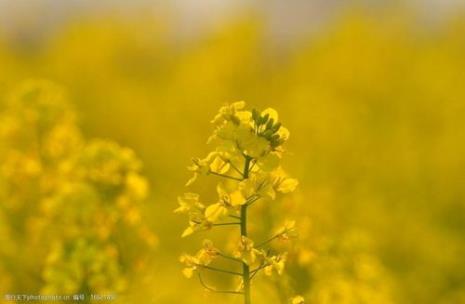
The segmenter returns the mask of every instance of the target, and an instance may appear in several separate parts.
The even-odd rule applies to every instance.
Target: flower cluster
[[[183,274],[190,278],[196,270],[202,284],[211,291],[216,290],[205,285],[201,275],[203,270],[217,271],[242,276],[242,281],[239,290],[230,292],[244,294],[245,303],[250,303],[250,281],[261,271],[270,276],[274,273],[283,274],[287,253],[278,253],[266,248],[272,241],[286,241],[296,236],[295,225],[292,221],[288,222],[267,240],[257,244],[248,236],[247,225],[247,210],[257,202],[267,203],[276,199],[278,194],[285,194],[294,191],[298,184],[297,180],[289,177],[280,165],[284,152],[283,144],[289,139],[289,132],[280,122],[276,110],[269,108],[261,112],[255,110],[249,111],[245,109],[245,103],[241,101],[222,107],[212,121],[215,128],[208,142],[216,147],[204,158],[194,158],[188,169],[194,174],[187,184],[191,185],[202,176],[214,176],[219,178],[216,189],[217,201],[209,204],[201,202],[198,194],[187,193],[178,198],[179,207],[174,212],[188,214],[189,225],[181,235],[185,237],[197,232],[209,230],[219,226],[236,226],[240,228],[239,240],[235,249],[227,254],[211,246],[210,242],[194,256],[184,255],[180,260],[185,266]],[[219,269],[209,265],[218,257],[236,261],[242,268],[242,272]]]
[[[85,140],[78,129],[75,112],[61,87],[46,81],[30,81],[23,84],[8,97],[5,110],[1,113],[0,138],[0,198],[2,203],[0,207],[1,230],[7,231],[10,249],[6,247],[0,250],[1,257],[13,255],[22,246],[35,247],[34,260],[20,262],[40,279],[37,287],[44,293],[75,293],[85,289],[95,292],[116,292],[124,290],[126,274],[122,263],[131,262],[122,260],[124,235],[121,231],[128,230],[149,246],[156,246],[157,238],[141,220],[141,207],[148,194],[148,183],[141,173],[141,163],[131,150],[107,140]]]

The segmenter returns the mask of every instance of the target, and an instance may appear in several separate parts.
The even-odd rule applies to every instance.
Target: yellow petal
[[[191,227],[187,227],[189,228],[186,228],[183,232],[181,237],[183,238],[188,236],[194,233],[194,229]]]
[[[269,115],[269,118],[274,120],[274,122],[277,122],[278,120],[278,114],[276,110],[272,108],[268,108],[263,111],[262,110],[261,116],[263,116],[267,114]]]
[[[273,200],[276,198],[276,194],[272,185],[273,184],[267,184],[266,186],[262,187],[262,188],[259,193],[260,193],[261,196]]]
[[[268,172],[273,170],[278,167],[280,162],[280,158],[277,153],[270,153],[265,156],[259,159],[258,164],[262,170],[266,171]]]
[[[230,164],[223,161],[220,157],[216,157],[212,163],[210,165],[210,171],[218,173],[223,174],[229,171],[230,167]]]
[[[141,176],[139,174],[131,173],[129,173],[126,179],[126,183],[129,190],[130,189],[134,196],[139,199],[143,199],[147,196],[148,190],[148,184],[146,180]]]
[[[198,176],[197,172],[196,174],[195,172],[194,174],[188,181],[185,186],[189,186],[193,184],[196,180]]]
[[[298,183],[297,179],[289,178],[287,178],[279,184],[277,190],[280,192],[285,193],[289,193],[294,191],[298,184]]]
[[[290,133],[288,129],[284,127],[281,126],[277,133],[280,137],[282,139],[285,141],[287,141],[290,135]]]
[[[264,271],[265,275],[269,276],[273,275],[272,274],[273,267],[271,265],[266,267],[265,266]]]
[[[265,138],[257,136],[247,130],[245,131],[238,132],[238,140],[239,146],[243,149],[245,153],[254,158],[258,158],[263,156],[270,149],[269,142]]]
[[[243,205],[246,201],[246,200],[243,196],[241,192],[237,190],[237,191],[232,192],[230,195],[230,199],[231,205],[236,206]]]
[[[215,222],[219,218],[224,215],[227,214],[227,210],[224,206],[219,203],[215,203],[207,207],[207,208],[205,211],[205,216],[207,220],[211,222]]]
[[[284,270],[285,264],[284,260],[282,260],[280,261],[274,265],[275,268],[279,275],[283,275],[282,274]]]
[[[252,116],[251,112],[247,111],[239,111],[237,112],[236,113],[236,117],[243,123],[247,123],[251,121]]]
[[[233,103],[232,102],[232,107],[236,110],[242,110],[245,106],[245,104],[246,106],[245,101],[238,101]]]

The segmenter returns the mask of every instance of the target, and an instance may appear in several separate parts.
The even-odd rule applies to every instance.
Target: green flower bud
[[[253,120],[257,123],[260,117],[260,116],[257,110],[255,109],[253,109],[252,112],[252,116]]]
[[[264,123],[266,123],[267,122],[269,118],[269,114],[267,114],[262,118],[264,119]]]
[[[271,140],[273,140],[278,141],[280,138],[278,134],[273,134],[275,135],[271,136]]]
[[[266,130],[266,131],[262,133],[263,137],[264,137],[269,140],[270,140],[273,134],[274,133],[270,130]]]
[[[268,122],[266,126],[267,129],[272,129],[272,128],[274,121],[272,117]]]
[[[272,128],[273,132],[275,133],[280,129],[281,125],[280,121],[279,123],[278,121]]]

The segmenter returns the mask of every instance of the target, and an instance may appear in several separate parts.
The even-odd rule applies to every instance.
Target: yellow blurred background
[[[189,176],[186,168],[192,156],[203,156],[211,149],[205,143],[212,130],[210,121],[222,104],[244,99],[251,108],[274,107],[291,133],[284,165],[301,183],[292,197],[277,203],[273,213],[298,220],[301,234],[287,267],[287,275],[280,281],[263,279],[254,286],[254,303],[285,303],[289,295],[302,294],[308,303],[399,303],[446,304],[465,303],[465,32],[464,11],[459,8],[424,3],[421,7],[396,4],[387,5],[363,3],[314,5],[258,2],[253,5],[220,5],[215,9],[204,3],[198,14],[190,12],[199,4],[194,1],[177,1],[172,7],[162,3],[129,5],[123,1],[117,4],[70,6],[60,10],[52,2],[2,1],[0,41],[0,107],[7,109],[11,94],[28,79],[47,79],[67,92],[85,141],[101,138],[132,149],[142,165],[133,169],[147,180],[150,194],[140,205],[141,238],[149,238],[149,245],[134,240],[132,228],[113,230],[112,238],[120,245],[117,276],[125,281],[124,286],[114,285],[92,292],[117,292],[117,303],[242,303],[235,296],[214,295],[203,290],[197,281],[182,278],[179,256],[198,247],[201,237],[179,239],[186,221],[172,212]],[[0,188],[0,294],[40,294],[48,285],[44,271],[49,262],[47,235],[38,242],[25,227],[31,218],[40,218],[30,184],[22,182],[14,188],[15,194],[24,192],[23,208],[11,208],[6,171],[17,175],[20,169],[1,153],[17,147],[4,140],[0,145]],[[53,232],[64,229],[66,222],[47,222]],[[61,289],[55,286],[54,292],[83,292],[82,286]],[[1,127],[7,126],[8,110],[0,122]],[[39,254],[30,258],[32,246]],[[81,207],[70,204],[68,212]]]

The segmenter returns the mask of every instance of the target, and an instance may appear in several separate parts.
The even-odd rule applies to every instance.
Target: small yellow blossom
[[[274,256],[266,258],[266,262],[268,266],[265,267],[264,272],[267,276],[271,276],[273,272],[273,270],[277,272],[280,276],[283,273],[287,257],[287,254],[281,254],[283,255]]]
[[[235,257],[241,259],[245,263],[249,265],[251,265],[255,262],[257,258],[257,254],[258,250],[254,248],[254,242],[250,239],[248,237],[242,236],[240,242],[239,242],[235,251],[234,254]]]
[[[199,195],[195,193],[185,193],[182,197],[178,197],[178,199],[179,207],[173,211],[176,213],[187,213],[193,210],[201,210],[205,209],[203,204],[199,202]]]
[[[291,304],[305,304],[305,301],[303,297],[299,295],[294,297],[291,300]]]

